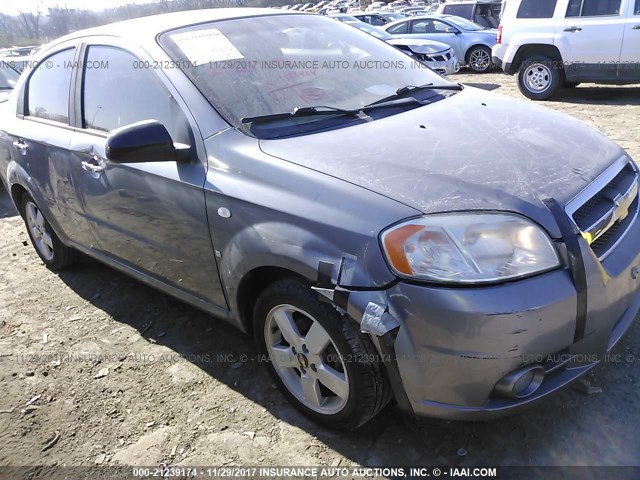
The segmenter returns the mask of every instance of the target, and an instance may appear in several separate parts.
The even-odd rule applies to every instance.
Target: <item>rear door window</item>
[[[69,99],[71,79],[74,64],[75,50],[72,48],[52,55],[40,62],[29,78],[27,90],[27,115],[66,124],[69,124]]]
[[[387,30],[388,33],[393,34],[404,34],[408,33],[408,28],[409,22],[406,22],[399,24],[392,27]]]
[[[639,15],[640,13],[640,0],[636,0],[635,4],[634,15]]]
[[[517,12],[517,18],[552,18],[557,4],[557,0],[523,0]]]
[[[566,17],[582,17],[609,16],[620,15],[621,0],[570,0],[567,11]]]

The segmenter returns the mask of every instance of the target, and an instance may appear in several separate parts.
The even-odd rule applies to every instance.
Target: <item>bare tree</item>
[[[50,25],[50,32],[53,37],[57,37],[65,35],[70,32],[72,18],[75,14],[75,11],[64,6],[56,5],[58,6],[48,8]]]
[[[31,12],[27,12],[19,11],[19,18],[21,19],[25,34],[29,39],[33,39],[37,42],[40,38],[40,23],[42,12],[42,1],[38,1],[36,5],[36,9],[35,13]]]

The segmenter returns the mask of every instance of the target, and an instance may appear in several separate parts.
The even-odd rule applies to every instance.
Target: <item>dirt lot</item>
[[[249,359],[256,353],[249,340],[228,326],[91,260],[57,275],[45,269],[30,245],[25,229],[2,188],[0,202],[0,465],[156,465],[162,462],[190,465],[386,465],[390,464],[507,465],[640,465],[640,325],[636,324],[617,350],[622,360],[598,367],[590,376],[592,395],[568,388],[538,408],[516,417],[488,423],[455,423],[432,420],[407,420],[390,407],[373,423],[352,434],[337,434],[312,424],[295,412],[274,388],[263,368]],[[640,160],[640,88],[582,86],[545,105],[575,116],[601,130]],[[512,78],[497,74],[456,76],[457,81],[521,98]]]

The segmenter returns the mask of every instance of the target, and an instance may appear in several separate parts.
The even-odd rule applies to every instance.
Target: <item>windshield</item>
[[[14,88],[19,78],[19,73],[11,67],[11,66],[4,62],[0,62],[0,90],[6,90]]]
[[[357,29],[329,18],[312,15],[291,15],[285,14],[227,20],[192,26],[164,33],[159,42],[223,117],[233,126],[241,126],[241,119],[290,112],[297,108],[311,107],[320,105],[343,109],[357,109],[392,95],[400,88],[409,85],[452,85],[435,73],[393,47]]]
[[[475,31],[484,30],[485,28],[469,20],[465,19],[461,17],[453,16],[449,16],[445,18],[450,22],[454,24],[464,30]]]

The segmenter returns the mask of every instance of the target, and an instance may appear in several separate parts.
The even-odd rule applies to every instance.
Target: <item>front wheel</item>
[[[32,244],[37,253],[46,266],[54,270],[62,269],[76,262],[78,258],[78,252],[64,245],[53,230],[42,212],[31,196],[25,193],[21,198],[20,207],[20,212],[24,221]]]
[[[319,300],[309,286],[295,279],[283,279],[268,287],[258,298],[254,315],[254,335],[259,349],[268,361],[268,369],[276,385],[294,406],[306,416],[319,423],[335,429],[352,430],[372,419],[390,400],[390,388],[379,356],[370,339],[359,332],[351,320],[339,314],[333,306]]]
[[[536,56],[527,59],[522,63],[518,72],[518,86],[522,94],[533,100],[546,100],[555,95],[562,85],[563,81],[563,73],[559,67],[557,62],[547,57],[541,56]]]
[[[477,73],[484,73],[490,70],[492,66],[491,51],[492,50],[485,46],[474,46],[469,52],[467,56],[467,62],[471,70]]]

